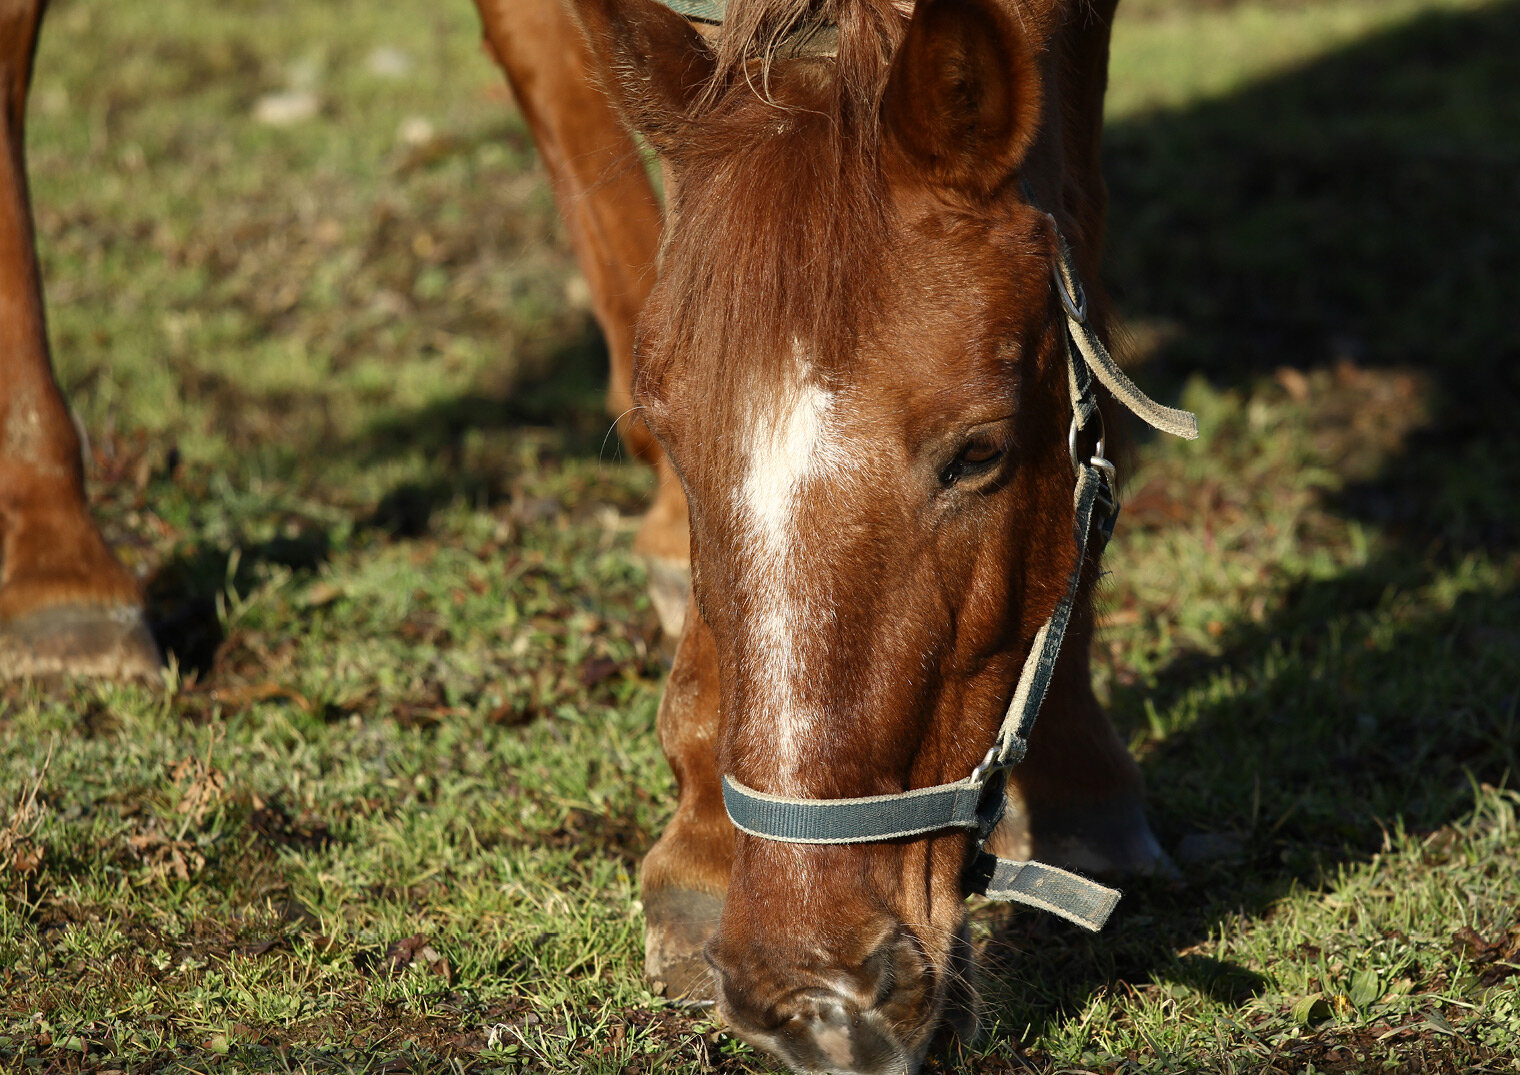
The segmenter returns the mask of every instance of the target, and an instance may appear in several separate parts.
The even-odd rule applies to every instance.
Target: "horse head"
[[[933,0],[906,16],[885,0],[830,11],[838,35],[824,54],[795,44],[814,35],[806,18],[731,5],[731,24],[713,47],[681,18],[649,0],[587,0],[582,20],[615,59],[611,90],[627,118],[658,151],[665,171],[667,220],[657,283],[640,320],[633,399],[679,475],[691,510],[692,602],[687,631],[703,633],[716,668],[721,725],[715,746],[720,773],[761,794],[813,800],[886,795],[956,781],[976,767],[992,743],[1035,638],[1077,573],[1065,318],[1051,275],[1059,241],[1055,219],[1029,201],[1028,184],[1060,192],[1059,108],[1046,104],[1049,19],[991,0]],[[721,1013],[738,1033],[805,1071],[911,1071],[942,1023],[972,1025],[963,878],[974,839],[962,828],[904,838],[818,845],[736,834],[722,918],[706,948]],[[1086,584],[1057,675],[1086,684]]]

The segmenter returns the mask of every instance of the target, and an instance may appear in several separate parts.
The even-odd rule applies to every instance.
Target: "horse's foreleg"
[[[678,781],[680,801],[674,818],[644,862],[641,879],[646,921],[646,972],[668,995],[697,1000],[711,997],[710,973],[700,951],[716,926],[729,876],[733,835],[722,804],[714,751],[718,733],[716,651],[706,625],[695,615],[683,626],[689,591],[688,524],[684,494],[657,443],[642,424],[630,418],[634,323],[652,285],[661,223],[661,211],[635,144],[597,81],[598,62],[561,3],[552,0],[477,0],[489,47],[505,71],[536,142],[593,298],[593,307],[608,344],[612,364],[609,405],[626,444],[655,468],[659,483],[654,504],[644,518],[635,546],[649,568],[651,594],[666,632],[680,641],[657,719],[661,745]]]
[[[992,839],[993,850],[1009,858],[1041,860],[1103,875],[1166,874],[1175,870],[1149,828],[1143,805],[1144,791],[1140,771],[1094,696],[1090,676],[1091,616],[1085,609],[1080,622],[1074,622],[1032,737],[1027,759],[1010,774],[1007,815]],[[1067,72],[1061,83],[1066,106],[1063,117],[1066,182],[1061,196],[1078,224],[1089,266],[1097,266],[1103,239],[1106,196],[1100,169],[1102,118],[1114,0],[1092,0],[1068,25],[1061,37]],[[1102,306],[1100,290],[1092,289],[1088,297]]]
[[[1028,756],[1010,772],[1007,813],[988,845],[1001,857],[1037,860],[1100,875],[1168,874],[1174,869],[1149,827],[1143,807],[1144,791],[1140,771],[1091,690],[1089,653],[1091,629],[1088,621],[1073,625],[1030,740]]]
[[[0,679],[30,675],[85,674],[123,677],[155,674],[160,661],[144,619],[139,588],[109,550],[87,509],[79,439],[51,369],[24,168],[23,120],[32,59],[44,0],[0,0]]]
[[[654,282],[662,213],[638,148],[597,79],[601,62],[591,51],[563,3],[553,0],[477,0],[488,46],[504,70],[537,145],[578,260],[590,288],[594,310],[611,354],[608,402],[625,445],[655,468],[658,483],[655,501],[643,521],[634,547],[649,567],[651,595],[668,636],[677,638],[684,614],[689,574],[688,525],[684,495],[656,441],[632,412],[631,388],[635,321]]]
[[[666,995],[700,1003],[713,998],[711,974],[701,949],[716,929],[730,875],[735,833],[723,807],[716,750],[720,730],[717,651],[711,633],[699,614],[688,614],[659,710],[658,727],[661,746],[677,780],[679,799],[676,813],[644,861],[640,879],[646,918],[646,974]]]

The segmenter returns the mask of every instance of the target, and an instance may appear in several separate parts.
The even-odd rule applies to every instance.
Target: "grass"
[[[650,481],[605,441],[600,343],[522,122],[483,54],[469,5],[108,4],[55,0],[39,52],[29,149],[58,371],[91,436],[94,493],[106,531],[144,581],[171,664],[163,689],[0,687],[0,1067],[17,1070],[765,1071],[769,1061],[652,996],[643,985],[636,864],[669,813],[673,788],[651,732],[664,666],[642,576],[627,550]],[[1519,361],[1506,282],[1519,279],[1520,121],[1506,71],[1520,44],[1520,6],[1510,0],[1128,1],[1116,36],[1109,135],[1110,272],[1145,383],[1199,411],[1206,435],[1198,444],[1138,443],[1105,608],[1098,683],[1147,774],[1157,832],[1183,865],[1181,880],[1133,885],[1119,918],[1096,939],[1034,914],[977,906],[973,917],[989,970],[986,1042],[940,1071],[1516,1071],[1520,953],[1520,672],[1520,516],[1512,499]],[[293,122],[264,124],[273,101],[297,108]]]

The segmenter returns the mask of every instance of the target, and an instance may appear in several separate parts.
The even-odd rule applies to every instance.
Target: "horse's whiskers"
[[[644,406],[635,404],[624,411],[612,420],[602,441],[599,448],[598,458],[599,462],[605,462],[605,451],[608,442],[614,435],[619,433],[620,428],[625,418],[645,410]],[[622,442],[620,437],[617,442],[619,455],[614,461],[620,461],[622,448]]]

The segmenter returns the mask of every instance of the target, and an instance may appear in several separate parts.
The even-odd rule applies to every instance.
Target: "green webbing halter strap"
[[[1086,300],[1067,244],[1057,228],[1057,256],[1052,275],[1067,323],[1066,347],[1073,418],[1070,442],[1076,474],[1074,497],[1074,539],[1078,553],[1065,590],[1053,613],[1036,635],[995,742],[971,775],[961,781],[894,794],[842,799],[796,799],[753,791],[726,773],[721,780],[725,808],[735,827],[753,836],[790,843],[841,844],[900,839],[948,828],[976,829],[978,850],[963,879],[966,888],[995,900],[1020,902],[1044,909],[1092,930],[1101,929],[1120,897],[1120,892],[1064,870],[1038,863],[1003,859],[981,850],[1005,809],[1004,786],[1008,770],[1021,761],[1057,660],[1078,591],[1096,521],[1099,535],[1095,553],[1100,553],[1112,530],[1119,508],[1112,481],[1114,466],[1102,455],[1104,446],[1094,376],[1126,407],[1156,429],[1192,440],[1198,436],[1194,415],[1153,402],[1119,368],[1087,320]],[[1100,430],[1095,453],[1085,461],[1076,454],[1077,437],[1096,416]]]
[[[660,0],[666,7],[687,18],[714,24],[721,24],[726,13],[727,0]]]

